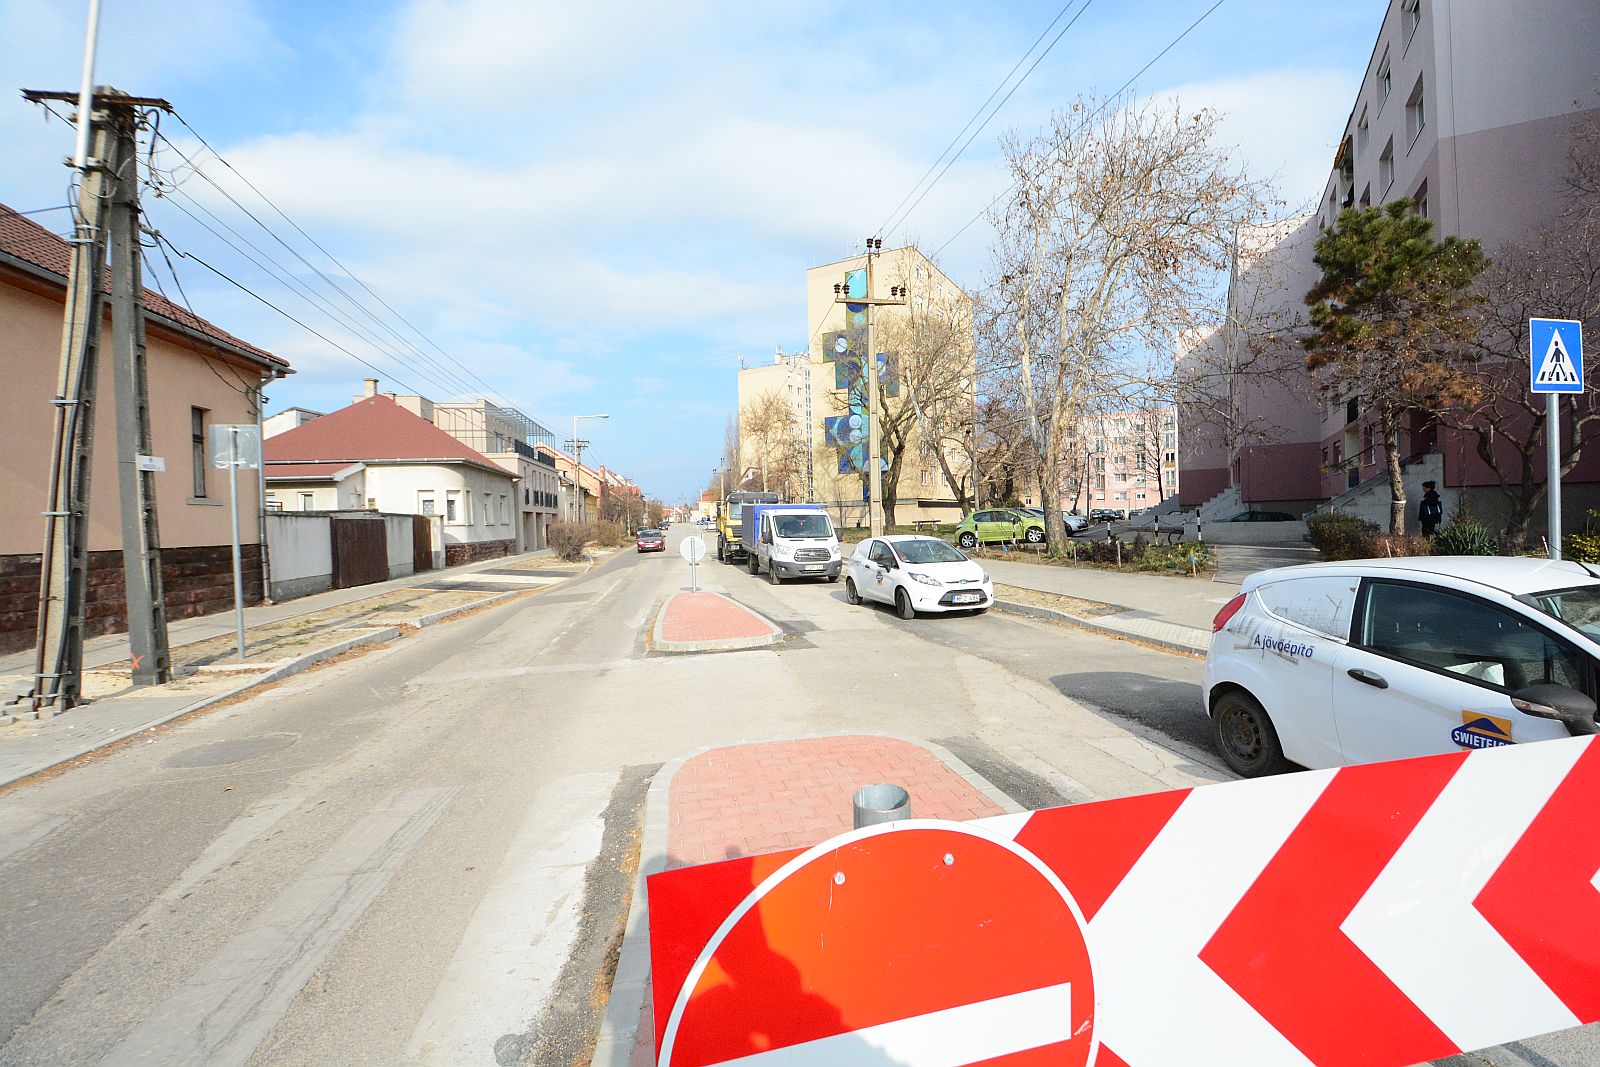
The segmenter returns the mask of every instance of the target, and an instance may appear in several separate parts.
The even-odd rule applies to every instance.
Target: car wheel
[[[1219,753],[1230,768],[1242,776],[1249,778],[1280,773],[1291,766],[1284,756],[1278,736],[1270,718],[1257,700],[1247,692],[1236,690],[1218,698],[1212,716],[1214,743]]]
[[[1029,527],[1024,535],[1027,542],[1036,544],[1043,542],[1045,538],[1044,531],[1034,527]]]
[[[852,605],[861,605],[862,599],[852,578],[847,578],[845,583],[846,587],[846,597],[848,602]]]
[[[895,605],[898,616],[905,620],[913,620],[916,616],[915,609],[909,596],[904,589],[898,589],[895,595]]]
[[[970,550],[977,546],[977,538],[975,534],[970,532],[964,532],[958,536],[958,543],[961,548]]]
[[[719,562],[726,562],[725,548],[723,540],[719,537],[717,541],[717,550],[716,557]]]
[[[775,568],[769,562],[768,571],[769,581],[771,585],[777,586],[782,584],[782,579]]]
[[[748,571],[752,576],[756,576],[760,573],[758,557],[753,553],[748,553]]]
[[[840,579],[840,575],[836,573],[828,575],[828,582],[831,584],[836,584]]]

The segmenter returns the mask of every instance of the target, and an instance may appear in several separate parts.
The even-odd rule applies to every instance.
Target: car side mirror
[[[1588,696],[1571,688],[1552,683],[1540,683],[1519,689],[1511,694],[1512,705],[1520,711],[1532,716],[1555,720],[1564,724],[1571,736],[1588,736],[1600,734],[1600,727],[1596,721],[1596,702]]]

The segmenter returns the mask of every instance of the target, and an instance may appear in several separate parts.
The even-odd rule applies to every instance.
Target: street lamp
[[[578,432],[578,424],[581,419],[609,419],[609,414],[592,414],[590,415],[574,415],[573,420],[573,435],[572,440],[574,452],[574,481],[576,488],[578,514],[577,521],[584,521],[583,491],[581,477],[581,460],[582,442]]]

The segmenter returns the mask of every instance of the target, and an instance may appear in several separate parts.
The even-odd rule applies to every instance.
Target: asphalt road
[[[688,584],[676,547],[678,527],[664,555],[615,554],[581,579],[305,675],[254,698],[154,733],[93,761],[0,797],[0,1064],[416,1064],[584,1062],[598,1019],[589,991],[627,908],[625,865],[645,788],[659,764],[697,749],[752,738],[871,730],[946,742],[1025,805],[1128,795],[1222,778],[1196,709],[1198,661],[1003,614],[903,622],[884,610],[846,605],[840,584],[772,586],[711,562],[702,583],[726,589],[787,627],[792,638],[774,649],[675,658],[647,653],[644,635],[663,596]]]

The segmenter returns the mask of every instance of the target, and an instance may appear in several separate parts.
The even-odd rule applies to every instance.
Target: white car
[[[985,611],[993,603],[993,586],[987,572],[957,549],[935,537],[909,535],[891,535],[865,541],[858,546],[845,567],[847,599],[854,605],[870,599],[893,605],[902,619],[913,619],[917,612],[942,612],[964,610]]]
[[[1600,575],[1578,564],[1529,558],[1477,557],[1414,557],[1295,566],[1256,573],[1217,614],[1205,666],[1204,702],[1218,752],[1237,773],[1251,777],[1300,766],[1323,768],[1596,733],[1596,695],[1600,677]]]

